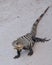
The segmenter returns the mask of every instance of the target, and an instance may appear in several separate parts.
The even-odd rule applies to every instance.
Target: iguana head
[[[23,42],[20,42],[16,40],[14,42],[13,40],[12,46],[15,48],[13,49],[22,50],[24,46],[22,43]]]

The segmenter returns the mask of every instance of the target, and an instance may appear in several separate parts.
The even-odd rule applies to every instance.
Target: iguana
[[[16,40],[14,40],[12,44],[15,49],[17,50],[17,55],[13,58],[15,59],[20,57],[20,51],[21,53],[22,49],[27,50],[29,50],[28,56],[29,54],[31,56],[33,53],[33,49],[32,48],[36,42],[43,42],[51,40],[49,39],[47,40],[46,38],[42,38],[36,37],[37,32],[37,28],[38,24],[47,11],[49,9],[49,5],[46,9],[39,17],[35,22],[33,25],[31,30],[29,34],[28,32],[27,34],[20,37]]]

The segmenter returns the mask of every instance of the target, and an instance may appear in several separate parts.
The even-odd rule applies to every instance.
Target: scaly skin
[[[32,27],[32,29],[30,33],[28,33],[25,35],[19,38],[12,43],[12,44],[17,51],[17,55],[13,58],[15,59],[20,57],[20,51],[21,53],[22,49],[27,50],[29,50],[28,56],[29,54],[30,56],[34,53],[33,52],[32,48],[36,42],[43,42],[48,41],[50,40],[46,40],[44,37],[44,39],[36,37],[37,32],[37,28],[38,24],[47,11],[49,8],[48,6],[45,11],[44,10],[43,14],[40,15],[40,16],[35,22]]]

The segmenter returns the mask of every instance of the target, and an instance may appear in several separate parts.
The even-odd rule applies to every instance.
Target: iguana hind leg
[[[32,36],[32,40],[35,42],[45,42],[51,40],[49,39],[43,38],[33,37]]]

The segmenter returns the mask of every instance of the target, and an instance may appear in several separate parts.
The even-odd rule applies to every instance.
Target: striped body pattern
[[[49,8],[48,6],[45,11],[44,10],[43,15],[42,13],[38,19],[37,19],[33,25],[31,30],[29,34],[28,32],[27,34],[22,36],[16,40],[15,41],[14,40],[12,44],[15,49],[17,50],[17,55],[13,58],[17,58],[20,57],[20,53],[22,49],[27,50],[29,50],[28,56],[29,54],[31,56],[33,53],[32,47],[34,46],[35,42],[39,42],[50,41],[45,39],[39,38],[36,37],[37,29],[38,24],[47,11]]]
[[[30,45],[30,43],[33,48],[34,40],[33,42],[32,37],[30,33],[27,34],[21,37],[14,41],[12,45],[14,46],[18,46],[19,43],[21,49],[21,47],[23,48],[24,46],[28,49]],[[22,45],[22,46],[21,46],[21,45]]]

